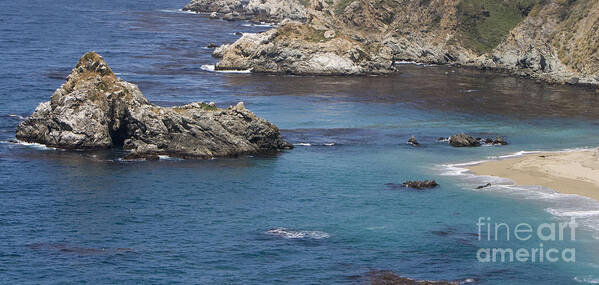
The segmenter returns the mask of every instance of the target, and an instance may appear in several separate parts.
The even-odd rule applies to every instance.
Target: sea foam
[[[244,74],[251,73],[252,69],[244,70],[217,70],[215,69],[215,65],[202,65],[201,68],[202,70],[210,72],[225,73],[240,73]]]
[[[169,156],[167,155],[160,155],[158,156],[160,160],[179,161],[184,159]]]
[[[329,233],[318,231],[295,231],[280,227],[278,228],[270,229],[265,233],[272,235],[280,237],[287,239],[325,239],[330,237]]]
[[[393,63],[397,65],[412,65],[423,66],[427,67],[436,66],[435,64],[429,64],[412,61],[397,61]]]
[[[49,147],[45,145],[37,143],[31,143],[18,140],[14,140],[16,141],[9,141],[8,143],[16,144],[25,146],[30,147],[41,150],[57,150],[57,149],[53,147]]]
[[[254,24],[252,23],[245,23],[247,24],[242,24],[242,26],[249,27],[273,27],[273,24],[267,23]]]
[[[574,277],[574,280],[579,283],[594,284],[599,284],[599,277],[589,276],[578,276]]]
[[[5,116],[7,116],[7,117],[16,119],[20,120],[24,120],[26,118],[22,116],[17,114],[9,114]]]
[[[511,180],[506,178],[491,176],[477,175],[470,171],[467,167],[494,160],[498,160],[524,156],[528,154],[541,153],[546,151],[520,151],[515,153],[501,156],[489,157],[485,160],[476,161],[461,163],[440,165],[439,170],[443,176],[455,176],[460,178],[464,182],[461,187],[475,191],[492,191],[506,194],[516,198],[530,200],[537,202],[541,202],[546,212],[560,220],[566,221],[575,218],[577,222],[583,227],[590,230],[595,233],[594,238],[599,240],[599,202],[590,198],[573,194],[566,194],[560,193],[552,189],[540,186],[525,186],[517,185]],[[573,149],[567,149],[551,152],[558,153],[589,150],[589,148],[575,148]],[[486,184],[491,182],[491,186],[480,189],[476,189],[477,186]]]
[[[158,11],[160,12],[169,13],[175,13],[192,14],[203,14],[201,13],[197,13],[193,11],[186,11],[182,9],[162,9]],[[205,12],[204,14],[206,14]]]
[[[322,143],[316,143],[302,142],[298,142],[300,143],[295,143],[292,145],[297,146],[325,146],[329,147],[331,146],[335,146],[338,144],[334,142]]]

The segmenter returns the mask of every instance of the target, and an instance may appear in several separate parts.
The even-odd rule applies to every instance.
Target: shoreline
[[[573,194],[599,201],[599,157],[593,149],[583,149],[581,150],[562,151],[532,152],[517,156],[511,156],[501,159],[484,161],[464,166],[464,169],[478,176],[490,176],[504,178],[511,180],[516,186],[540,186],[548,188],[562,194]]]

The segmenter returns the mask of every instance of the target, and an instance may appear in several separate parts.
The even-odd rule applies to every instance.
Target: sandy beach
[[[599,157],[594,150],[580,150],[582,151],[536,153],[513,158],[486,162],[468,167],[475,174],[501,177],[513,180],[515,184],[525,186],[538,185],[546,187],[565,194],[575,194],[591,198],[599,201]]]

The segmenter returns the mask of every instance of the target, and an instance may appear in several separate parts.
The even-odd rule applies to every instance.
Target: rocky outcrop
[[[277,127],[246,109],[242,103],[226,109],[217,108],[214,104],[194,103],[183,106],[169,107],[162,107],[151,104],[142,94],[136,85],[121,80],[115,76],[102,57],[92,51],[84,55],[68,77],[66,82],[53,94],[50,101],[42,103],[37,107],[32,115],[19,124],[16,134],[16,138],[23,141],[67,149],[100,149],[119,146],[132,151],[132,158],[155,157],[160,154],[182,157],[193,157],[204,158],[230,156],[280,150],[291,147],[281,136]]]
[[[428,188],[433,188],[438,186],[439,184],[434,180],[426,180],[422,181],[407,181],[401,184],[405,187],[412,188],[420,190]]]
[[[503,137],[499,136],[494,139],[492,143],[495,145],[508,145],[508,143]]]
[[[453,65],[505,70],[518,75],[527,76],[550,82],[576,84],[599,84],[599,2],[592,0],[567,1],[555,0],[510,1],[496,0],[487,1],[475,0],[439,0],[421,1],[399,0],[382,1],[374,0],[311,0],[309,4],[296,6],[305,17],[295,18],[301,22],[281,21],[279,27],[264,34],[245,35],[235,43],[223,47],[215,55],[223,58],[218,65],[223,69],[251,69],[257,72],[281,72],[303,74],[355,74],[392,72],[399,68],[396,63],[415,62]],[[289,1],[271,0],[264,3],[285,3]]]
[[[462,133],[460,134],[454,135],[449,138],[449,143],[451,146],[458,147],[474,147],[482,145],[479,141],[471,136]]]
[[[448,142],[451,145],[457,147],[472,147],[484,145],[503,146],[510,144],[501,136],[499,136],[493,139],[489,137],[483,138],[478,137],[476,138],[462,133],[460,134],[454,135],[447,139],[441,138],[438,141]]]
[[[210,16],[216,18],[220,17],[227,20],[250,20],[256,22],[265,22],[274,23],[279,22],[285,19],[297,20],[302,21],[306,19],[306,8],[302,1],[296,0],[288,0],[284,1],[278,0],[251,0],[247,1],[237,0],[193,0],[182,9],[185,11],[204,12],[217,13]]]
[[[488,183],[484,185],[477,186],[476,189],[480,189],[478,190],[482,189],[492,186],[492,184],[490,183]]]
[[[413,146],[419,146],[420,144],[416,139],[414,136],[411,136],[408,141],[408,145],[409,144]]]

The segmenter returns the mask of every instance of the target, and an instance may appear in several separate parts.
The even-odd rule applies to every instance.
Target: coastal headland
[[[246,33],[234,43],[225,43],[214,51],[214,56],[221,59],[215,69],[228,70],[250,70],[257,72],[299,74],[379,74],[397,71],[403,63],[409,62],[471,67],[504,71],[550,83],[597,86],[599,82],[599,40],[599,2],[592,0],[571,1],[555,0],[482,1],[478,0],[448,1],[440,0],[424,1],[390,0],[313,0],[309,1],[251,0],[193,0],[182,9],[189,11],[211,13],[209,17],[230,20],[239,19],[275,23],[275,28],[262,33]]]

